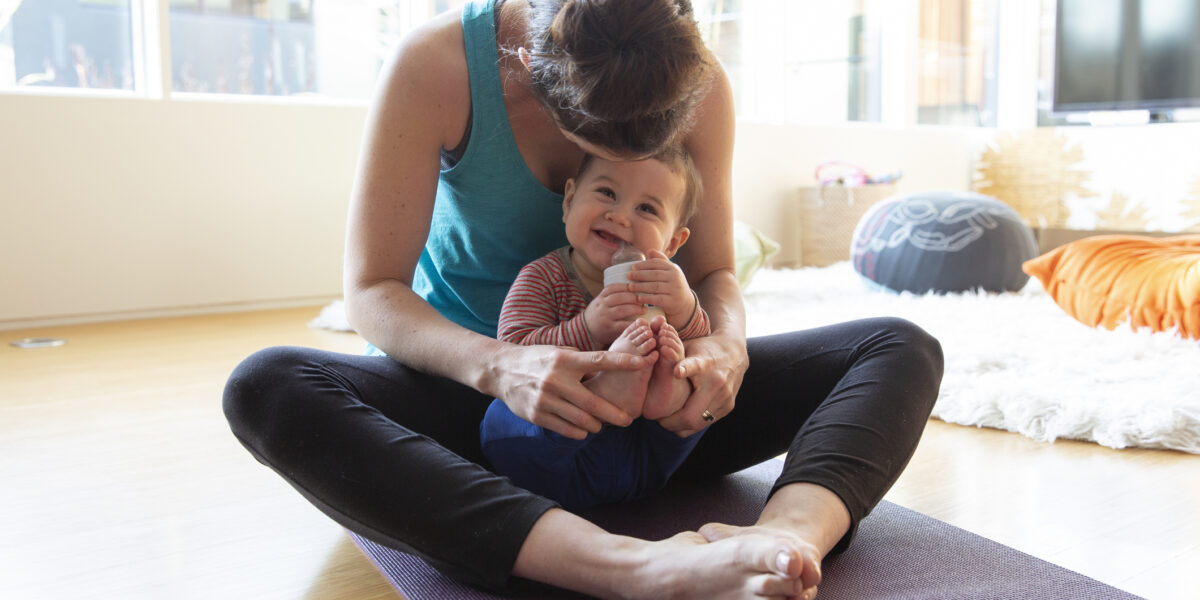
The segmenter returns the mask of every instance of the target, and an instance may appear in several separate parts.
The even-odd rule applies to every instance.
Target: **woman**
[[[257,352],[236,369],[226,388],[225,409],[233,431],[248,449],[339,523],[379,543],[416,553],[454,578],[500,590],[512,574],[603,597],[814,597],[824,555],[849,542],[857,523],[890,488],[914,450],[940,384],[942,362],[937,341],[903,320],[874,320],[746,341],[742,301],[733,270],[731,176],[734,123],[730,84],[699,40],[687,0],[480,0],[454,15],[443,15],[408,36],[384,70],[369,118],[349,216],[345,272],[347,314],[358,332],[389,357],[349,356],[292,347]],[[682,409],[658,422],[681,436],[709,428],[678,476],[714,478],[789,451],[783,472],[756,526],[745,528],[714,524],[655,543],[611,534],[488,472],[479,449],[478,424],[492,397],[501,398],[518,416],[568,437],[581,438],[605,425],[626,426],[633,418],[579,383],[586,372],[644,368],[641,357],[505,344],[494,340],[496,319],[505,292],[522,264],[564,244],[561,222],[562,189],[586,151],[613,161],[647,156],[680,137],[702,174],[704,193],[690,243],[676,257],[711,318],[712,335],[689,341],[680,374],[695,388]],[[636,281],[630,288],[645,303],[655,304],[654,284]]]

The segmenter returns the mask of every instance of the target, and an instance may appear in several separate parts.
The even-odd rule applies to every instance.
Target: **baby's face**
[[[626,241],[646,254],[653,249],[672,256],[687,236],[679,221],[686,185],[684,178],[666,164],[654,159],[616,162],[595,158],[578,178],[569,183],[564,201],[564,219],[567,237],[573,248],[598,270],[611,266],[611,255]]]

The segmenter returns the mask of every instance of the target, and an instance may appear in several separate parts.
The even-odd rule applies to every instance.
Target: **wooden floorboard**
[[[0,560],[0,598],[255,598],[358,599],[397,598],[396,593],[341,531],[273,473],[256,463],[230,435],[218,402],[225,378],[242,358],[267,345],[303,345],[358,354],[364,345],[357,336],[307,328],[318,307],[0,332],[2,341],[40,335],[66,338],[62,347],[24,350],[0,345]],[[1200,455],[1134,449],[1113,450],[1082,442],[1039,443],[1017,435],[932,421],[911,464],[887,499],[1148,598],[1194,598],[1194,574],[1200,572]]]

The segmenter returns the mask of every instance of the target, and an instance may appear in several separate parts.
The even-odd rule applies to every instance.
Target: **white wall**
[[[977,169],[985,151],[1019,155],[1011,159],[1009,189],[1027,185],[1031,193],[1054,194],[1054,186],[1038,177],[1058,177],[1055,167],[1084,175],[1082,185],[1089,193],[1084,199],[1071,192],[1061,199],[1071,211],[1068,227],[1085,229],[1200,231],[1200,123],[1193,122],[1131,126],[1075,127],[1005,131],[935,127],[890,128],[868,123],[824,127],[749,123],[739,123],[735,153],[735,217],[748,222],[782,244],[782,250],[771,262],[777,266],[793,266],[799,259],[797,188],[814,184],[813,170],[825,160],[839,160],[857,164],[872,174],[904,171],[896,192],[904,194],[937,189],[970,191],[978,182]],[[1132,210],[1143,211],[1148,221],[1143,227],[1116,226],[1097,221],[1095,212],[1104,210],[1118,197],[1127,200]],[[1054,140],[1048,147],[1026,144],[1007,147],[1000,140],[1015,133],[1018,137]]]
[[[0,330],[79,320],[96,320],[301,303],[317,303],[339,295],[345,215],[365,108],[195,101],[0,95]]]
[[[323,302],[339,295],[346,207],[366,111],[361,107],[107,98],[0,96],[0,207],[0,330],[58,323]],[[831,157],[855,162],[874,172],[904,169],[901,191],[968,188],[974,133],[951,129],[891,130],[873,126],[814,127],[743,124],[739,126],[735,170],[736,215],[784,243],[791,252],[791,209],[796,187],[811,183],[814,166]]]
[[[1200,231],[1200,121],[1129,126],[1081,127],[1060,127],[1053,131],[1063,139],[1066,150],[1078,150],[1078,162],[1071,166],[1075,171],[1088,174],[1082,184],[1087,190],[1087,198],[1073,194],[1060,199],[1070,210],[1069,227],[1076,229],[1105,228],[1108,224],[1098,221],[1095,213],[1109,208],[1114,199],[1125,201],[1130,209],[1145,213],[1145,229],[1169,232]]]
[[[859,165],[872,175],[903,171],[896,193],[910,193],[929,190],[969,190],[975,161],[990,132],[984,130],[935,127],[899,129],[870,124],[852,124],[824,127],[751,123],[739,123],[736,137],[734,175],[735,217],[754,226],[782,245],[782,250],[771,262],[779,266],[792,266],[799,258],[797,195],[799,187],[815,185],[814,173],[817,166],[826,161],[837,160]]]

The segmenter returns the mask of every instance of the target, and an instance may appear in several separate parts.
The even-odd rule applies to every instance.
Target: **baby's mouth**
[[[597,229],[592,231],[602,240],[611,244],[618,245],[625,241],[624,240],[610,233]]]

